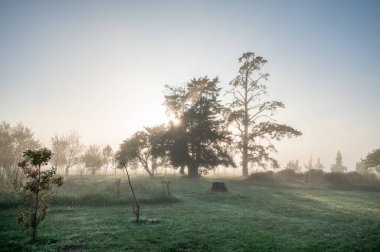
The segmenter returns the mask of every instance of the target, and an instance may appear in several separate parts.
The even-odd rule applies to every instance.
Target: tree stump
[[[214,192],[227,192],[228,190],[224,182],[213,182],[212,185],[211,191]]]

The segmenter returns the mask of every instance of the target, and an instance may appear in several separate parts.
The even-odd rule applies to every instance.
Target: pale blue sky
[[[271,98],[283,101],[287,108],[278,113],[278,119],[299,129],[304,133],[302,137],[280,143],[278,158],[283,165],[289,160],[297,159],[306,164],[310,156],[319,157],[327,168],[334,160],[337,150],[341,150],[344,163],[350,167],[372,149],[380,147],[380,1],[372,1],[203,1],[10,1],[0,0],[0,119],[13,123],[21,121],[33,130],[38,138],[47,144],[51,135],[73,129],[79,132],[85,144],[110,144],[115,147],[124,139],[142,127],[166,121],[162,91],[165,84],[181,84],[194,77],[206,75],[220,77],[222,86],[226,86],[236,73],[238,68],[237,58],[245,51],[252,51],[268,60],[265,70],[271,75],[268,85]]]

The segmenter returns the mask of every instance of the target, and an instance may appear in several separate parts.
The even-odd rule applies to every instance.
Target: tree
[[[221,89],[217,87],[218,78],[210,79],[206,76],[198,79],[193,79],[187,83],[186,87],[166,87],[165,103],[169,111],[175,118],[170,124],[166,140],[166,149],[170,158],[171,164],[175,167],[181,167],[181,173],[183,173],[183,168],[187,167],[189,176],[194,177],[198,177],[201,173],[214,168],[219,165],[231,166],[235,166],[233,160],[228,151],[228,146],[232,141],[229,131],[227,131],[222,114],[223,107],[219,99]]]
[[[374,170],[378,172],[380,172],[380,148],[378,149],[372,150],[371,152],[367,154],[366,158],[362,160],[364,163],[365,167],[369,170],[373,169]]]
[[[113,155],[114,157],[113,151],[110,145],[106,145],[108,146],[104,147],[102,151],[103,163],[105,166],[105,173],[107,173],[108,168],[111,163],[112,166],[113,160]]]
[[[299,161],[297,160],[295,161],[289,161],[286,166],[285,169],[289,170],[293,170],[295,172],[300,172],[302,168],[299,164]]]
[[[228,121],[234,125],[237,131],[237,137],[238,139],[237,146],[242,155],[242,175],[248,177],[248,163],[264,166],[266,162],[270,162],[273,167],[278,167],[278,163],[274,158],[270,156],[270,152],[277,152],[272,140],[280,140],[285,137],[289,137],[301,136],[301,132],[287,125],[277,123],[273,117],[278,108],[284,108],[284,103],[277,101],[268,101],[263,99],[267,92],[267,86],[260,82],[267,79],[269,74],[260,72],[262,68],[267,62],[267,60],[250,52],[246,52],[238,59],[241,64],[238,74],[230,83],[231,88],[228,93],[232,96],[232,101],[226,110],[228,117]]]
[[[54,154],[52,158],[52,162],[58,167],[64,167],[66,176],[69,175],[69,168],[70,168],[76,165],[80,162],[80,154],[82,153],[83,147],[80,141],[80,137],[74,130],[66,134],[60,136],[56,135],[51,139],[52,150]]]
[[[92,175],[95,175],[96,171],[102,167],[103,163],[102,152],[101,154],[100,149],[99,147],[95,145],[91,145],[84,154],[82,158],[86,168],[90,170]]]
[[[336,161],[335,164],[332,165],[330,169],[331,169],[331,172],[340,172],[342,173],[346,171],[347,169],[344,165],[343,167],[342,160],[342,156],[339,150],[337,153]]]
[[[116,155],[117,162],[127,165],[133,164],[137,160],[141,164],[144,169],[149,175],[150,177],[154,177],[155,172],[159,167],[167,165],[167,158],[163,149],[158,146],[161,143],[159,139],[163,135],[165,131],[165,127],[162,125],[152,127],[145,127],[144,131],[139,131],[129,138],[125,140],[120,146],[120,148]]]
[[[22,160],[23,152],[28,149],[35,149],[41,147],[38,141],[34,139],[32,131],[21,123],[17,124],[14,126],[4,121],[0,123],[0,167],[1,177],[5,181],[0,181],[2,184],[13,185],[15,189],[20,185],[21,177],[20,170],[17,164]]]
[[[317,163],[314,168],[318,170],[323,170],[324,167],[320,160],[320,158],[318,158],[317,161]]]
[[[309,162],[306,166],[305,164],[305,168],[306,170],[310,170],[314,169],[312,157],[309,159]]]
[[[46,169],[48,170],[41,171],[41,167],[47,165],[50,159],[52,154],[50,150],[44,148],[42,149],[25,151],[23,155],[24,159],[17,165],[22,169],[28,180],[23,188],[23,192],[22,193],[24,205],[20,209],[20,214],[18,217],[18,222],[24,225],[28,232],[31,228],[31,240],[35,241],[37,237],[37,227],[44,219],[47,216],[48,204],[51,198],[51,190],[53,185],[62,186],[63,184],[63,177],[53,177],[56,173],[56,168]]]

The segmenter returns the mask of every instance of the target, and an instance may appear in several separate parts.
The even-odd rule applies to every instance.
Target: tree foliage
[[[342,161],[342,156],[340,151],[338,151],[337,154],[335,165],[334,163],[330,168],[332,173],[333,172],[338,172],[342,173],[346,171],[347,171],[347,167],[343,166]]]
[[[109,167],[109,166],[113,164],[113,159],[114,155],[112,147],[110,145],[106,145],[102,150],[103,165],[104,165],[105,172],[106,174]]]
[[[278,123],[273,117],[275,112],[280,108],[284,108],[283,102],[266,100],[264,98],[267,93],[267,86],[261,83],[269,77],[269,74],[260,72],[262,68],[268,61],[252,52],[246,52],[238,59],[241,65],[239,69],[238,74],[230,83],[231,88],[228,93],[231,95],[232,101],[227,107],[226,111],[228,116],[228,121],[235,126],[237,133],[237,147],[240,151],[242,155],[242,170],[243,176],[248,176],[248,163],[265,167],[265,162],[270,162],[273,167],[278,167],[278,162],[269,154],[272,152],[277,152],[272,140],[280,140],[285,137],[301,136],[301,132],[287,125]]]
[[[22,160],[23,152],[28,149],[37,149],[40,145],[38,141],[34,139],[32,131],[21,123],[17,124],[14,126],[4,121],[0,123],[0,184],[8,186],[13,186],[15,190],[21,185],[21,178],[22,178],[20,170],[17,164]]]
[[[175,121],[171,122],[166,137],[166,149],[170,158],[171,164],[176,167],[187,167],[189,176],[197,177],[201,173],[220,165],[235,166],[227,148],[232,140],[225,126],[222,114],[223,107],[219,98],[221,89],[217,87],[218,78],[210,79],[207,77],[202,77],[197,79],[193,79],[184,87],[166,87],[165,103],[169,113],[175,116]]]
[[[372,169],[378,172],[380,172],[380,148],[378,149],[376,149],[367,154],[366,158],[364,159],[363,160],[364,163],[366,168],[368,169]]]
[[[38,226],[44,219],[47,215],[48,208],[48,204],[51,198],[52,185],[63,186],[63,178],[59,176],[55,178],[56,168],[46,169],[48,170],[41,171],[41,167],[47,165],[50,159],[52,154],[50,150],[44,148],[42,149],[25,151],[23,155],[24,159],[18,165],[27,177],[27,181],[23,188],[22,195],[23,203],[20,209],[20,213],[18,217],[18,222],[24,226],[26,230],[30,232],[32,241],[35,241],[37,237],[37,230]]]
[[[154,177],[157,168],[162,167],[167,165],[167,158],[165,153],[161,147],[160,149],[161,142],[161,138],[165,132],[165,127],[162,125],[151,127],[147,127],[142,131],[137,131],[134,135],[127,139],[120,145],[120,149],[116,154],[116,158],[119,164],[123,164],[128,165],[136,161],[138,161],[146,172],[148,173],[150,177]]]
[[[64,168],[66,177],[69,174],[69,169],[74,166],[80,163],[81,159],[80,159],[83,148],[83,146],[80,141],[80,136],[74,130],[68,133],[60,136],[56,135],[51,139],[51,144],[53,153],[52,162],[57,168]]]
[[[83,156],[82,159],[84,163],[86,168],[90,170],[92,175],[95,175],[96,171],[100,169],[102,167],[103,163],[103,159],[102,154],[99,147],[95,145],[91,145],[86,151]]]

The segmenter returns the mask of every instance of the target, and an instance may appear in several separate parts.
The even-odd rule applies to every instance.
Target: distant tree
[[[226,128],[225,120],[222,115],[223,107],[219,98],[221,89],[217,87],[218,78],[210,79],[207,76],[202,78],[194,79],[187,83],[186,87],[166,87],[165,102],[168,108],[169,112],[175,116],[175,120],[170,123],[166,145],[171,164],[175,167],[180,167],[182,174],[184,167],[188,167],[188,175],[192,177],[197,177],[201,174],[220,165],[231,166],[235,166],[232,158],[229,153],[228,148],[232,141],[229,131]]]
[[[285,167],[285,169],[290,170],[292,170],[296,172],[300,172],[302,168],[299,164],[299,161],[297,160],[295,161],[289,161]]]
[[[365,167],[369,170],[373,170],[379,172],[380,172],[380,148],[378,149],[376,149],[367,154],[366,158],[362,160],[364,163]]]
[[[112,149],[110,145],[106,145],[108,146],[104,147],[102,151],[103,163],[105,169],[105,173],[107,173],[108,167],[113,164],[113,160],[114,154]]]
[[[289,137],[301,136],[301,132],[287,125],[277,123],[273,117],[278,108],[284,108],[284,103],[277,101],[265,101],[264,97],[267,93],[267,86],[260,82],[267,79],[269,74],[261,72],[261,68],[267,63],[267,60],[250,52],[246,52],[238,59],[241,64],[238,74],[230,83],[231,88],[229,92],[232,97],[232,101],[227,107],[227,119],[234,125],[237,130],[237,146],[242,155],[242,176],[248,177],[248,163],[265,166],[265,162],[270,162],[273,167],[278,168],[278,163],[274,158],[270,156],[270,152],[277,152],[272,140],[280,140],[285,137]]]
[[[52,150],[54,154],[52,158],[52,163],[58,167],[64,167],[66,176],[69,175],[69,168],[70,168],[80,163],[80,159],[83,148],[83,146],[80,142],[80,136],[74,131],[72,131],[67,134],[59,136],[55,135],[51,140]]]
[[[150,176],[153,177],[159,167],[166,166],[167,164],[167,158],[165,154],[157,145],[160,144],[159,138],[166,131],[163,125],[152,127],[145,127],[145,130],[136,132],[133,136],[125,140],[120,146],[120,148],[116,155],[117,161],[125,165],[135,164],[136,159]]]
[[[312,156],[309,160],[309,163],[308,164],[304,166],[306,170],[311,170],[315,168],[313,165],[313,163]]]
[[[95,175],[96,171],[97,170],[101,168],[103,164],[102,154],[99,147],[95,145],[91,145],[86,151],[83,156],[82,159],[84,163],[86,168],[90,170],[92,175]]]
[[[51,198],[52,185],[62,186],[63,182],[63,177],[54,177],[57,168],[46,169],[42,172],[40,167],[46,166],[51,157],[51,151],[45,148],[42,149],[25,151],[23,155],[24,159],[17,165],[22,169],[28,180],[23,188],[22,196],[23,200],[23,204],[20,209],[20,213],[18,217],[18,222],[24,225],[25,229],[31,232],[31,240],[35,241],[37,237],[37,227],[44,219],[47,216],[48,204]]]
[[[331,172],[340,172],[342,173],[346,171],[347,169],[344,165],[343,167],[342,160],[342,156],[339,150],[337,153],[336,161],[335,164],[332,165],[330,169],[331,169]]]
[[[16,190],[21,184],[22,175],[20,169],[17,164],[22,160],[23,152],[28,149],[35,149],[41,147],[38,141],[34,139],[32,131],[21,123],[17,124],[13,126],[4,121],[0,123],[0,177],[3,181],[0,180],[1,185],[13,186]]]
[[[318,158],[317,161],[317,163],[314,168],[315,169],[319,170],[323,170],[324,167],[320,160],[320,158]]]

